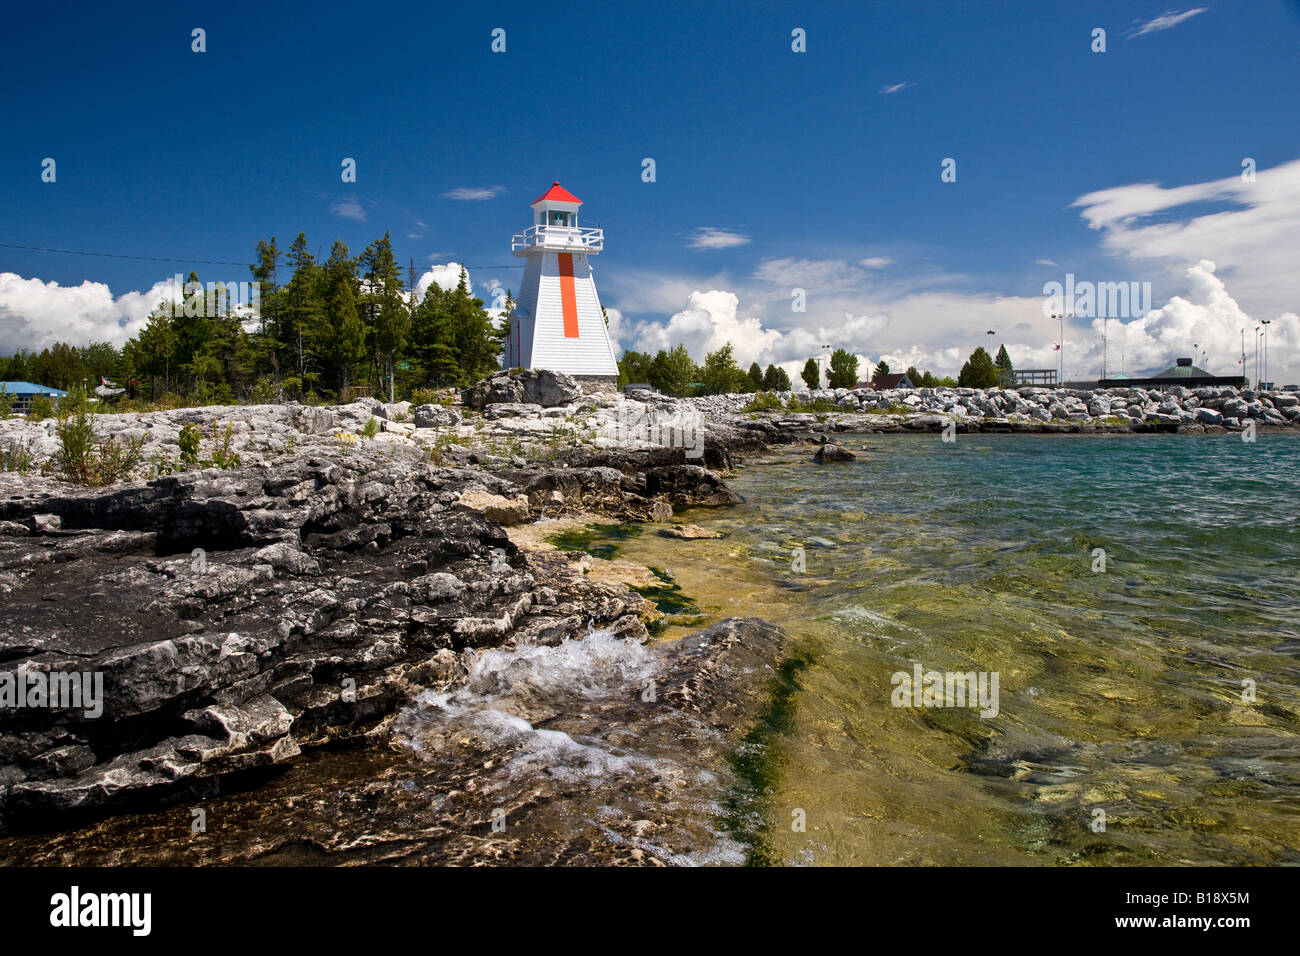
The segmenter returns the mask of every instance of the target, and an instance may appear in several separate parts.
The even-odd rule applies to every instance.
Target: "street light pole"
[[[1267,327],[1271,322],[1273,320],[1263,319],[1261,321],[1264,327],[1264,362],[1263,383],[1268,383],[1267,366]]]

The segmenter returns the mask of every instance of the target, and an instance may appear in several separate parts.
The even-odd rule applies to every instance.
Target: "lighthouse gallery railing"
[[[549,225],[535,225],[511,237],[512,252],[531,247],[565,249],[580,249],[586,251],[601,251],[603,247],[603,230],[599,228]]]

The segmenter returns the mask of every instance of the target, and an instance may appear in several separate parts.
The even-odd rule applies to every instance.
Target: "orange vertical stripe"
[[[573,259],[571,254],[558,254],[559,271],[564,330],[565,337],[579,337],[573,264]]]

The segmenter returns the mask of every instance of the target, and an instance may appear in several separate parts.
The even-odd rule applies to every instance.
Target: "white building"
[[[538,368],[564,372],[583,379],[616,380],[618,370],[588,259],[603,249],[602,229],[578,227],[577,214],[582,201],[555,183],[533,203],[534,225],[512,238],[512,253],[526,259],[524,275],[511,322],[505,362],[506,368]]]

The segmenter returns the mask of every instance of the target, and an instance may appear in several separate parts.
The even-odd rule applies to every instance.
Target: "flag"
[[[1061,345],[1058,341],[1058,343],[1054,343],[1053,348],[1054,351],[1059,351],[1061,347]]]

